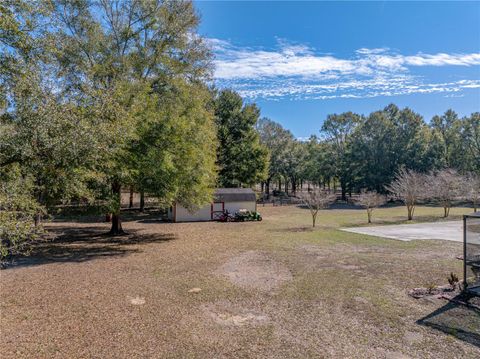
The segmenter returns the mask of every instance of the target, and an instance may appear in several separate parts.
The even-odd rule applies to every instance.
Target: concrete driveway
[[[417,224],[388,225],[382,226],[365,227],[343,228],[341,230],[349,232],[362,234],[399,240],[408,241],[422,239],[432,239],[447,240],[459,242],[463,242],[463,221],[449,221],[447,222],[421,223]]]

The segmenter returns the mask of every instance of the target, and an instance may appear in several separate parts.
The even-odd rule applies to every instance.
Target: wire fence
[[[477,290],[480,294],[480,216],[466,216],[465,225],[465,248],[464,246],[465,254],[465,279],[470,290]]]

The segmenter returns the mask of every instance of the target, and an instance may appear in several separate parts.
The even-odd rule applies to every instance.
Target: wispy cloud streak
[[[422,77],[412,75],[412,69],[427,66],[480,66],[480,53],[460,54],[449,54],[445,53],[429,54],[401,55],[386,48],[372,49],[358,49],[352,58],[345,59],[336,57],[330,54],[319,54],[313,49],[304,45],[293,45],[281,40],[276,50],[269,50],[235,46],[228,41],[210,38],[210,43],[216,54],[215,67],[215,77],[219,87],[232,87],[246,97],[253,99],[257,98],[276,99],[284,98],[305,99],[354,98],[403,95],[417,93],[456,93],[468,88],[480,88],[480,79],[476,78],[440,83],[433,83]]]

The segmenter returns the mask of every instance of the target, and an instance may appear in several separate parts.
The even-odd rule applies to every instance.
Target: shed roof
[[[250,188],[217,188],[214,192],[215,201],[224,202],[230,202],[251,201],[256,201],[256,196],[254,191]]]

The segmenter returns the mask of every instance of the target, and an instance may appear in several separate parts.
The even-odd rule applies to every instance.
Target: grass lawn
[[[320,212],[315,230],[310,229],[311,218],[307,210],[295,207],[258,207],[265,220],[253,223],[161,223],[151,214],[133,215],[123,223],[128,236],[113,238],[102,235],[108,228],[107,224],[85,218],[76,222],[57,221],[48,225],[49,229],[60,236],[56,241],[39,246],[31,258],[0,272],[1,280],[0,306],[1,314],[0,357],[5,358],[253,358],[480,358],[480,313],[438,299],[413,299],[406,294],[409,289],[434,284],[443,285],[452,270],[461,277],[462,263],[455,257],[462,254],[462,243],[429,240],[404,242],[339,231],[338,227],[363,225],[367,216],[362,210],[329,210]],[[401,207],[376,210],[373,225],[405,222],[406,210]],[[416,222],[441,220],[442,208],[421,207],[416,210]],[[456,207],[450,217],[455,220],[470,210]]]

